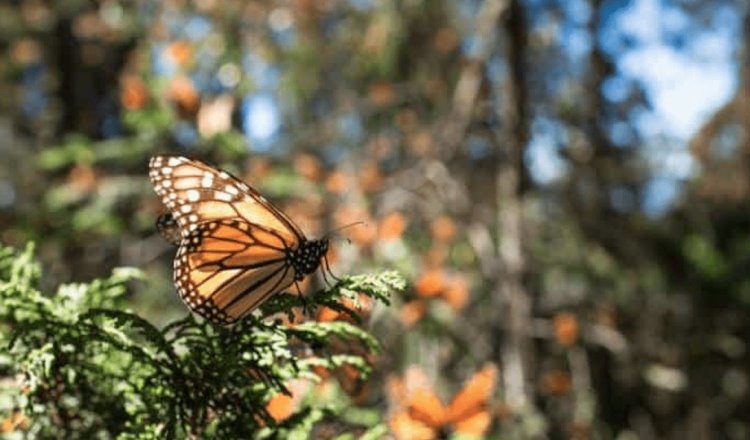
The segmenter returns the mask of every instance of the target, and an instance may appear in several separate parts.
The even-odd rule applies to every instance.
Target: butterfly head
[[[299,247],[288,252],[288,258],[295,271],[295,279],[300,280],[306,275],[310,274],[316,271],[328,250],[329,242],[328,238],[318,240],[308,240],[301,243]]]

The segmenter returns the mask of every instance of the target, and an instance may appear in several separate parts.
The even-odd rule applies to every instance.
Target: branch
[[[453,108],[447,120],[441,121],[442,129],[442,141],[439,147],[439,153],[444,160],[452,157],[458,149],[470,123],[477,100],[482,82],[482,68],[490,56],[494,47],[496,25],[501,15],[508,7],[508,0],[485,0],[478,14],[475,37],[477,46],[476,55],[467,61],[460,74],[454,90],[453,99]]]

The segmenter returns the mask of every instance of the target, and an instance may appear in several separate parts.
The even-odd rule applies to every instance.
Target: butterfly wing
[[[216,323],[229,324],[245,316],[269,297],[292,284],[295,279],[295,271],[287,258],[289,252],[298,248],[306,239],[302,231],[282,212],[251,187],[228,173],[213,168],[199,161],[182,157],[156,156],[150,160],[149,175],[156,192],[169,210],[172,217],[160,220],[160,231],[169,241],[178,241],[170,235],[174,221],[181,235],[180,244],[174,263],[174,279],[180,296],[193,311]]]
[[[224,325],[234,323],[248,314],[272,295],[286,288],[295,281],[295,273],[292,267],[288,264],[284,238],[276,231],[235,219],[225,219],[199,224],[183,239],[174,262],[174,278],[180,296],[190,308],[212,322]]]
[[[452,424],[455,432],[467,436],[482,436],[491,425],[491,416],[487,408],[495,386],[497,372],[493,366],[488,365],[473,375],[467,382],[463,388],[454,398],[448,408],[446,421]]]
[[[454,423],[453,428],[453,432],[465,438],[483,438],[491,426],[492,420],[490,412],[486,409],[485,409]]]
[[[389,421],[389,423],[392,432],[396,440],[433,440],[437,438],[437,431],[421,421],[413,419],[406,413],[403,412],[392,415]]]
[[[440,399],[431,389],[426,388],[422,388],[414,391],[409,400],[407,408],[408,413],[411,418],[431,427],[437,431],[445,424],[446,409]]]
[[[178,224],[183,238],[200,223],[226,219],[241,219],[248,223],[255,224],[278,231],[284,235],[287,246],[292,247],[305,240],[305,235],[295,223],[254,189],[225,171],[218,170],[200,161],[177,156],[156,156],[151,159],[149,166],[149,175],[155,190]]]
[[[432,390],[427,377],[421,369],[411,365],[406,371],[403,378],[390,378],[386,385],[386,392],[388,399],[394,407],[392,415],[389,420],[389,425],[394,436],[397,440],[408,439],[422,439],[426,440],[438,438],[438,434],[444,423],[446,408],[437,396]]]

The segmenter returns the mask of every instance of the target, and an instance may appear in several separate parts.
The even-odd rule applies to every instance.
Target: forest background
[[[0,242],[21,250],[32,240],[43,269],[42,290],[104,276],[120,265],[141,268],[144,280],[128,284],[127,306],[158,327],[187,314],[170,280],[173,248],[156,234],[153,222],[163,209],[147,178],[147,160],[154,154],[179,154],[204,160],[235,173],[277,202],[311,237],[358,220],[367,224],[346,230],[334,246],[337,275],[397,268],[410,282],[406,291],[367,311],[362,324],[381,344],[380,354],[369,359],[374,373],[346,398],[370,412],[395,435],[425,424],[434,434],[462,431],[458,420],[400,420],[394,386],[404,377],[421,377],[446,405],[477,371],[494,371],[492,393],[477,398],[490,421],[485,435],[563,438],[747,438],[750,434],[750,319],[750,8],[745,1],[633,0],[282,0],[274,1],[14,0],[0,6]],[[35,420],[19,421],[13,403],[4,402],[4,430],[22,432]]]

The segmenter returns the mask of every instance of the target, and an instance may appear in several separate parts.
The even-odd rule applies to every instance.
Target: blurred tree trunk
[[[452,102],[452,107],[447,119],[440,122],[442,135],[441,136],[440,155],[445,162],[454,158],[460,146],[466,137],[466,133],[472,120],[476,113],[478,100],[483,82],[486,63],[497,46],[495,36],[500,18],[509,6],[507,0],[487,0],[483,4],[478,14],[475,35],[478,48],[475,56],[467,60],[462,69],[454,90]]]
[[[533,369],[531,341],[529,337],[531,325],[531,299],[523,283],[525,268],[523,229],[523,203],[525,170],[523,164],[524,150],[529,138],[526,85],[524,81],[527,31],[523,7],[519,1],[488,0],[483,3],[478,15],[475,35],[478,47],[476,55],[467,61],[460,74],[454,92],[451,112],[437,130],[441,135],[440,155],[443,161],[452,161],[464,143],[473,121],[480,109],[481,94],[486,72],[485,65],[498,48],[494,37],[500,30],[504,32],[501,39],[510,70],[501,89],[494,92],[503,99],[503,114],[499,115],[501,129],[494,141],[496,150],[492,156],[494,162],[492,168],[495,191],[494,201],[496,238],[495,251],[487,250],[497,256],[492,265],[498,267],[488,275],[495,287],[492,297],[493,352],[502,366],[502,380],[508,404],[515,410],[526,410],[533,402]],[[493,106],[482,102],[487,109]],[[498,23],[504,23],[502,30]]]
[[[750,8],[746,8],[743,23],[743,30],[742,34],[744,43],[740,60],[740,76],[739,101],[738,109],[740,126],[743,128],[743,134],[742,143],[739,147],[744,151],[750,151]]]
[[[66,18],[59,20],[55,29],[55,44],[53,48],[56,59],[59,85],[58,90],[58,99],[63,104],[60,110],[61,114],[57,131],[60,136],[80,128],[77,126],[78,104],[76,92],[76,75],[77,71],[76,48],[76,42],[72,30],[72,24],[70,19]]]
[[[594,44],[588,59],[588,72],[581,80],[581,96],[579,110],[566,118],[572,129],[572,137],[564,152],[571,168],[567,183],[564,201],[586,235],[600,244],[612,254],[633,262],[642,261],[643,249],[637,240],[622,240],[623,236],[636,236],[639,232],[634,226],[633,220],[640,215],[640,195],[647,178],[637,156],[640,140],[635,135],[628,145],[615,144],[610,137],[609,130],[617,122],[629,123],[628,111],[644,99],[641,92],[632,92],[631,104],[622,108],[609,102],[603,94],[603,83],[617,72],[610,57],[599,44],[599,34],[606,9],[603,0],[591,0],[592,18],[587,28]]]
[[[505,342],[500,348],[500,356],[503,369],[503,383],[509,405],[516,410],[532,404],[532,352],[529,330],[531,326],[531,300],[523,282],[525,267],[523,227],[523,163],[524,149],[529,139],[526,99],[526,86],[524,82],[525,54],[527,43],[527,31],[523,8],[519,1],[512,1],[509,7],[505,30],[507,41],[507,53],[510,70],[504,86],[504,111],[502,115],[503,137],[496,142],[499,152],[496,172],[497,246],[500,268],[497,272],[496,287],[493,307],[499,311],[503,311],[503,315],[497,322],[496,334],[505,336]]]

